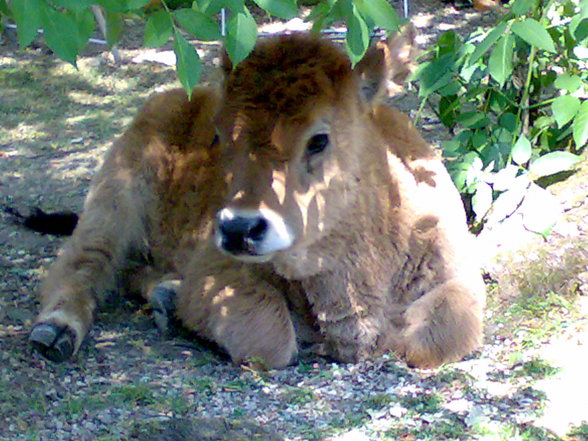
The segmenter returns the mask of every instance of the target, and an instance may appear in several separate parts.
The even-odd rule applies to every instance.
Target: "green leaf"
[[[118,40],[123,28],[123,23],[122,19],[121,14],[105,10],[105,14],[104,14],[107,26],[106,27],[107,31],[106,40],[109,48],[111,48]]]
[[[248,13],[249,11],[245,7],[245,2],[242,0],[218,0],[218,2],[221,6],[222,7],[230,9],[232,13]]]
[[[511,10],[514,15],[518,17],[524,15],[529,11],[536,6],[537,0],[516,0],[512,5]]]
[[[585,145],[588,140],[588,100],[584,100],[579,109],[577,114],[574,119],[573,126],[573,135],[575,143],[577,148],[581,148]]]
[[[482,131],[477,131],[473,136],[471,142],[472,146],[478,151],[484,147],[488,143],[489,139],[488,140],[488,135],[485,130],[480,130]]]
[[[580,5],[580,10],[579,15],[584,18],[588,17],[588,1],[586,0],[580,0],[580,2],[579,7]]]
[[[364,17],[370,20],[378,27],[391,31],[399,30],[400,23],[400,19],[392,6],[385,0],[356,0],[356,4]]]
[[[493,198],[492,189],[488,183],[484,182],[478,182],[475,186],[475,192],[472,198],[472,208],[476,216],[476,221],[480,221],[486,214],[489,210],[492,204]]]
[[[470,151],[465,154],[457,160],[448,162],[447,165],[447,169],[451,176],[453,181],[460,192],[464,192],[466,188],[466,183],[470,168],[472,168],[474,162],[479,159],[477,153]]]
[[[93,3],[93,0],[52,0],[52,3],[60,7],[65,8],[69,10],[77,11],[85,9]]]
[[[507,113],[502,114],[499,119],[499,125],[504,128],[512,132],[515,132],[518,124],[517,123],[517,119],[516,115],[510,112],[505,112]]]
[[[129,8],[126,0],[96,0],[95,3],[101,6],[106,10],[112,12],[122,13],[127,12]]]
[[[513,147],[511,153],[512,159],[516,164],[521,165],[525,164],[529,160],[531,156],[532,150],[531,144],[525,135],[521,135]]]
[[[347,25],[346,46],[347,52],[351,60],[353,65],[360,61],[364,55],[369,45],[369,30],[365,21],[356,7],[352,4],[351,12],[347,17]]]
[[[475,49],[472,53],[469,60],[469,64],[470,66],[478,61],[494,44],[504,33],[507,27],[507,23],[501,23],[491,30],[487,35],[479,44],[477,44]]]
[[[447,127],[451,127],[455,124],[455,120],[457,113],[456,108],[460,106],[461,102],[458,98],[454,97],[442,97],[439,102],[439,116],[441,120]]]
[[[529,169],[530,173],[532,174],[534,179],[541,177],[550,175],[569,170],[582,158],[569,152],[559,151],[555,151],[542,156],[531,162]]]
[[[73,18],[67,14],[49,7],[44,10],[43,20],[44,36],[47,44],[59,58],[70,63],[75,66],[78,52],[79,39],[77,33],[77,24]],[[73,31],[76,33],[73,39],[70,33]]]
[[[93,33],[95,28],[95,22],[93,13],[88,9],[83,10],[71,12],[68,14],[74,19],[76,23],[77,37],[77,48],[80,52],[86,45],[89,39]]]
[[[573,35],[577,42],[581,42],[587,38],[588,36],[588,18],[584,18],[580,20],[578,20],[577,24],[573,30],[572,30],[570,26],[570,31],[572,31]]]
[[[413,77],[414,80],[418,80],[419,86],[419,96],[423,97],[427,96],[448,85],[454,81],[455,56],[451,53],[447,53],[429,62],[424,63],[418,67],[416,72]]]
[[[36,38],[38,30],[42,23],[42,13],[45,8],[45,3],[40,0],[11,0],[11,8],[13,12],[13,16],[17,26],[17,34],[20,47],[23,48],[27,46]]]
[[[193,3],[192,8],[201,12],[209,16],[216,15],[224,6],[220,0],[198,0]]]
[[[565,73],[558,76],[554,82],[554,86],[558,89],[567,91],[572,93],[579,89],[582,83],[582,79],[579,76]]]
[[[227,34],[225,37],[225,48],[233,64],[236,65],[248,56],[254,47],[257,37],[257,26],[253,18],[247,9],[242,12],[232,14],[227,24]]]
[[[578,98],[570,95],[564,95],[556,98],[551,105],[551,107],[555,121],[560,128],[572,120],[577,113],[581,103]]]
[[[139,9],[149,4],[151,0],[126,0],[127,5],[127,9],[130,10]]]
[[[305,21],[314,23],[313,24],[310,32],[318,33],[322,29],[328,27],[332,23],[334,19],[332,15],[332,7],[327,3],[320,2],[315,5],[310,13],[306,18]]]
[[[201,61],[196,51],[184,37],[177,31],[174,34],[175,45],[174,43],[174,51],[176,55],[176,70],[179,80],[189,97],[191,97],[192,90],[194,89],[200,80],[202,68]]]
[[[219,40],[221,36],[218,24],[208,16],[195,10],[186,8],[174,11],[173,15],[183,29],[187,32],[200,40],[209,41],[214,41]]]
[[[0,14],[5,14],[5,15],[9,16],[11,15],[10,11],[6,2],[6,0],[0,0]]]
[[[437,49],[440,56],[448,52],[455,52],[459,50],[462,44],[460,38],[455,31],[444,31],[439,37],[437,41]]]
[[[472,128],[479,128],[487,126],[489,124],[489,120],[485,112],[471,111],[469,112],[465,112],[457,116],[456,121],[465,127]]]
[[[513,69],[513,52],[514,40],[511,34],[507,34],[499,39],[490,56],[488,62],[488,70],[492,78],[502,87],[507,79],[511,76]]]
[[[460,82],[456,81],[452,81],[452,82],[443,87],[438,90],[439,95],[443,97],[450,96],[456,96],[462,90],[462,86]]]
[[[511,29],[516,35],[531,45],[549,52],[555,52],[555,45],[550,35],[544,27],[537,21],[531,18],[526,18],[525,20],[513,23]]]
[[[254,0],[255,3],[270,14],[283,19],[290,19],[298,15],[298,10],[297,5],[295,0]]]
[[[144,43],[145,47],[158,47],[163,45],[169,41],[173,31],[172,22],[168,13],[164,10],[160,10],[150,16],[149,17],[145,26]]]

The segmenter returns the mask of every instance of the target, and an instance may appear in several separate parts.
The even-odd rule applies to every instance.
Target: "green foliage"
[[[225,39],[225,48],[232,62],[236,64],[243,61],[253,48],[255,44],[257,36],[257,28],[255,20],[244,5],[242,10],[237,12],[233,12],[227,23],[227,33]]]
[[[27,47],[36,37],[39,28],[43,30],[46,43],[59,57],[75,66],[77,57],[94,30],[94,19],[89,6],[96,4],[103,8],[107,26],[106,40],[110,47],[116,43],[122,32],[122,18],[126,13],[145,18],[144,46],[149,47],[158,47],[168,44],[172,39],[176,58],[176,71],[181,84],[189,94],[200,79],[201,65],[199,56],[188,40],[188,36],[205,41],[222,40],[229,56],[234,65],[246,58],[253,48],[257,39],[257,25],[246,0],[196,0],[192,2],[172,0],[161,0],[161,6],[145,8],[150,0],[14,0],[9,3],[4,0],[0,0],[0,15],[8,15],[16,22],[19,42],[22,48]],[[346,22],[348,29],[346,41],[348,52],[353,63],[358,62],[363,56],[369,44],[371,30],[377,27],[390,31],[397,30],[400,21],[395,11],[386,0],[322,0],[314,2],[313,10],[307,20],[314,22],[314,31],[319,30],[336,22]],[[288,19],[298,16],[299,12],[296,0],[254,0],[255,4],[269,14],[282,19]],[[221,36],[218,15],[223,7],[227,12],[226,35]]]
[[[516,376],[523,377],[528,377],[532,379],[538,380],[550,377],[555,375],[560,372],[560,368],[553,366],[545,360],[537,358],[534,358],[522,364],[512,373]]]
[[[355,64],[362,58],[369,45],[370,30],[379,27],[390,31],[398,29],[400,23],[400,19],[390,4],[384,0],[322,0],[313,9],[307,19],[314,23],[313,30],[317,31],[329,26],[338,21],[343,21],[347,25],[346,48],[351,60]]]
[[[136,383],[127,384],[119,386],[111,391],[109,398],[117,402],[120,402],[131,407],[149,405],[155,403],[155,395],[153,389],[146,383],[138,382]]]
[[[558,217],[549,211],[554,205],[549,193],[533,183],[539,178],[570,170],[579,160],[578,154],[588,142],[588,55],[586,49],[588,41],[588,0],[512,0],[509,10],[493,28],[486,32],[479,30],[462,40],[453,30],[441,35],[436,46],[429,52],[427,61],[421,64],[414,77],[422,102],[432,104],[440,119],[455,136],[444,144],[444,155],[448,161],[448,168],[460,192],[471,201],[475,220],[480,226],[491,217],[500,220],[510,215],[532,191],[534,208],[529,210],[527,228],[547,235]]]

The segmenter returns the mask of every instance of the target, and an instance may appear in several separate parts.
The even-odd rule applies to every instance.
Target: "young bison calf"
[[[251,357],[262,358],[269,367],[284,367],[295,359],[299,344],[303,342],[342,362],[354,362],[392,350],[414,367],[432,367],[462,358],[480,344],[485,289],[474,261],[460,198],[441,162],[404,115],[380,103],[380,96],[407,77],[412,60],[414,33],[411,27],[403,33],[373,46],[355,69],[343,52],[330,43],[310,35],[282,36],[261,41],[249,57],[235,68],[225,59],[222,92],[198,87],[189,100],[183,91],[175,90],[154,96],[112,147],[92,185],[78,226],[50,271],[41,291],[42,309],[29,339],[42,354],[53,360],[65,360],[78,350],[92,323],[97,304],[110,285],[139,292],[152,302],[161,326],[172,312],[186,327],[226,349],[236,364]]]

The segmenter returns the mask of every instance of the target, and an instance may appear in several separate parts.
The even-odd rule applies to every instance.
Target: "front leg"
[[[132,250],[141,252],[145,233],[143,209],[148,203],[149,188],[120,165],[116,150],[107,161],[93,184],[78,225],[55,261],[41,287],[41,309],[29,339],[34,348],[49,360],[63,361],[71,357],[78,349],[92,325],[96,308],[108,290],[116,288],[117,278],[126,265],[126,258]],[[125,173],[132,176],[125,180],[118,178]]]
[[[365,284],[361,274],[352,274],[341,271],[335,271],[312,277],[302,283],[323,337],[325,354],[341,362],[354,363],[370,357],[377,351],[379,338],[389,326],[384,316],[384,305],[381,293],[375,288]]]
[[[268,368],[283,368],[295,359],[297,352],[296,336],[285,297],[278,287],[257,273],[261,265],[240,263],[224,256],[209,256],[197,260],[191,265],[189,273],[184,275],[184,279],[178,291],[176,316],[188,327],[203,337],[213,341],[226,350],[234,362],[238,364],[253,358],[261,359]],[[217,250],[210,253],[218,254]]]
[[[104,211],[97,212],[91,207],[82,216],[73,236],[65,245],[59,257],[50,269],[47,277],[41,286],[41,309],[29,339],[34,348],[44,356],[53,361],[63,361],[71,357],[79,348],[84,338],[92,325],[96,308],[108,290],[116,288],[117,273],[121,270],[127,251],[135,241],[134,237],[136,233],[141,231],[141,226],[133,229],[132,218],[128,216],[130,224],[128,228],[120,228],[115,214]]]
[[[472,283],[465,283],[457,279],[452,279],[435,287],[411,304],[406,311],[405,318],[406,323],[403,334],[403,354],[408,364],[415,367],[427,368],[436,367],[444,363],[457,361],[481,345],[483,329],[482,321],[484,301],[483,286],[477,287]]]

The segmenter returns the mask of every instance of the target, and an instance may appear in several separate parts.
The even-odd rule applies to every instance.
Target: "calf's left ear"
[[[416,36],[416,28],[410,22],[398,32],[392,35],[386,41],[379,41],[371,45],[362,60],[355,66],[354,71],[360,79],[362,96],[370,105],[374,105],[384,94],[391,96],[400,92],[407,77],[413,72],[417,49],[415,42]]]

